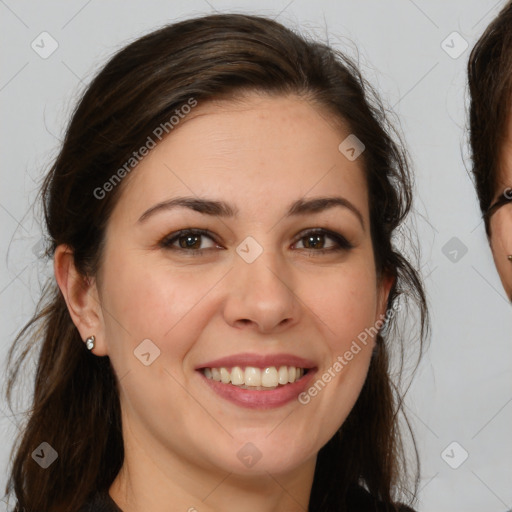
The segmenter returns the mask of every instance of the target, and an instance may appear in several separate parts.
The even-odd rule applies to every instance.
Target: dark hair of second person
[[[470,97],[469,116],[469,130],[472,164],[472,173],[487,236],[490,242],[494,260],[507,295],[512,301],[512,206],[510,202],[512,198],[512,12],[512,2],[508,2],[485,30],[472,50],[469,59],[467,71]]]

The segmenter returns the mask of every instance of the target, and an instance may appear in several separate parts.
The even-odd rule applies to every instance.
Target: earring
[[[95,344],[95,336],[93,335],[86,339],[85,343],[88,350],[92,350],[94,348]]]
[[[509,255],[507,256],[508,260],[512,261],[512,255]]]

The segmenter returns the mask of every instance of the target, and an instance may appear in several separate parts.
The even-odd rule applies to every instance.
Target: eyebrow
[[[224,217],[236,217],[238,213],[238,209],[226,202],[201,198],[183,196],[161,202],[151,207],[142,214],[137,222],[142,222],[159,212],[168,211],[180,207],[190,209],[206,215]],[[347,209],[355,215],[359,221],[364,231],[365,229],[364,218],[358,208],[345,198],[338,196],[333,197],[320,197],[307,200],[303,199],[299,199],[291,204],[285,216],[287,217],[318,213],[336,207],[342,207]]]

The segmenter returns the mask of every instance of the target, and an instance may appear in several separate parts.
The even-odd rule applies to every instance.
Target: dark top
[[[105,490],[96,492],[80,509],[79,512],[123,512],[109,495],[108,490]]]
[[[376,500],[363,488],[359,487],[350,491],[347,499],[347,503],[349,512],[388,512],[383,503]],[[109,495],[108,490],[99,491],[91,497],[78,512],[123,512]],[[414,512],[414,510],[406,506],[402,505],[397,508],[397,512]]]

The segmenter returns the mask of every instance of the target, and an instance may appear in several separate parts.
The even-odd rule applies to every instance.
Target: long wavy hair
[[[159,126],[168,122],[172,115],[192,97],[199,103],[215,98],[235,98],[248,90],[277,95],[297,95],[327,110],[365,144],[365,152],[360,157],[367,180],[374,259],[378,275],[395,275],[387,306],[392,309],[400,299],[400,312],[389,320],[379,335],[366,380],[358,400],[343,425],[318,454],[309,511],[344,511],[348,487],[359,484],[393,510],[397,496],[404,496],[413,505],[419,480],[419,461],[411,429],[415,457],[412,471],[400,425],[404,393],[391,375],[391,354],[398,354],[399,368],[397,375],[402,376],[405,345],[420,346],[419,359],[429,330],[427,303],[420,276],[408,259],[396,248],[395,231],[402,226],[411,207],[413,184],[406,151],[377,96],[351,60],[339,51],[264,17],[238,14],[221,14],[198,17],[168,25],[138,39],[115,54],[90,83],[74,110],[59,153],[48,172],[40,190],[48,241],[46,257],[51,259],[59,243],[72,247],[76,269],[86,277],[94,277],[101,263],[105,229],[111,213],[123,190],[123,180],[99,201],[97,193]],[[27,354],[36,349],[38,356],[33,398],[26,420],[11,453],[12,467],[5,493],[15,493],[17,512],[76,512],[94,491],[109,488],[122,466],[124,454],[117,380],[108,356],[97,357],[88,352],[68,312],[62,293],[53,278],[49,280],[33,317],[19,333],[9,351],[7,398],[12,411],[13,388]],[[33,461],[32,453],[44,440],[57,450],[59,459],[45,470]],[[415,310],[415,327],[400,327],[399,318]]]

